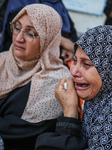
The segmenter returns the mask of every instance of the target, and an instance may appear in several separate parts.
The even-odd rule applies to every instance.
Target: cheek
[[[71,63],[70,72],[72,75],[72,65]]]
[[[99,75],[100,74],[96,74],[96,76],[95,74],[93,80],[94,90],[97,94],[98,93],[101,87],[102,83],[102,81]]]
[[[73,77],[73,71],[75,67],[73,64],[73,63],[72,61],[70,68],[70,72]]]
[[[14,42],[16,39],[16,35],[12,34],[12,41]]]
[[[31,43],[33,44],[29,43],[27,45],[27,51],[28,55],[33,56],[31,57],[37,58],[39,55],[40,49],[40,45],[37,43]]]
[[[85,74],[85,77],[90,85],[91,93],[92,94],[94,94],[94,96],[98,93],[101,87],[102,83],[102,81],[96,69],[94,69],[89,73],[87,74],[89,75]],[[88,80],[87,78],[88,75]]]
[[[39,49],[40,51],[40,40],[38,39],[33,43],[31,44],[33,44],[32,47],[38,51]]]

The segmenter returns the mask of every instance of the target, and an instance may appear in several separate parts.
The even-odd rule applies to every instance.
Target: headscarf
[[[23,119],[30,122],[39,122],[45,120],[52,119],[56,118],[62,114],[62,110],[61,107],[55,97],[55,89],[57,86],[60,79],[64,77],[69,77],[70,73],[68,69],[63,65],[62,60],[59,59],[60,51],[59,49],[61,37],[61,29],[62,23],[61,19],[59,15],[54,9],[49,6],[42,4],[31,4],[23,8],[13,20],[12,22],[14,22],[26,12],[28,15],[34,27],[38,33],[40,37],[40,52],[41,54],[39,59],[37,59],[30,61],[25,61],[21,60],[14,56],[12,45],[11,46],[9,51],[1,53],[0,56],[0,98],[4,97],[10,92],[16,88],[25,85],[31,81],[31,85],[29,97],[26,107],[23,113],[22,118]]]
[[[88,139],[88,150],[110,150],[112,147],[112,26],[107,25],[102,26],[98,26],[91,29],[84,34],[75,44],[79,45],[82,49],[87,55],[93,63],[97,70],[102,80],[102,86],[96,97],[90,100],[86,101],[85,102],[83,115],[82,120],[82,136]]]

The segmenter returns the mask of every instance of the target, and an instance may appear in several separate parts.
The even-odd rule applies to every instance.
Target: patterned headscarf
[[[49,6],[42,4],[30,4],[32,5],[28,5],[22,9],[14,19],[12,22],[14,22],[25,13],[27,13],[34,27],[38,33],[40,37],[40,51],[41,55],[39,59],[30,61],[25,61],[21,60],[14,56],[12,45],[11,46],[9,51],[8,52],[4,52],[0,54],[0,98],[4,97],[10,92],[16,88],[25,85],[31,81],[31,85],[29,97],[26,107],[23,113],[22,118],[23,119],[30,122],[39,122],[45,120],[52,119],[56,118],[62,114],[62,110],[61,107],[55,97],[55,89],[57,86],[61,78],[68,77],[70,76],[70,73],[68,69],[63,65],[62,60],[59,59],[60,51],[59,49],[61,36],[61,32],[62,22],[60,17],[56,11],[52,8]]]
[[[96,97],[91,100],[87,101],[85,101],[84,110],[82,120],[82,136],[88,139],[88,146],[89,146],[88,150],[110,150],[112,147],[112,26],[104,25],[105,26],[101,26],[95,27],[86,32],[75,44],[79,45],[82,49],[88,56],[93,63],[97,70],[102,80],[102,86]]]

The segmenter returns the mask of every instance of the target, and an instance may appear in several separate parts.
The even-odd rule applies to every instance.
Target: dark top
[[[105,25],[112,25],[112,18],[109,17],[109,16],[112,11],[112,0],[107,0],[106,5],[104,11],[104,12],[107,17],[105,23]]]
[[[86,140],[81,139],[80,135],[81,127],[80,121],[76,119],[71,118],[63,117],[58,118],[57,122],[57,124],[55,119],[53,120],[45,121],[38,123],[30,123],[22,119],[21,118],[22,115],[28,99],[30,88],[30,83],[22,87],[16,89],[10,93],[4,98],[0,100],[0,136],[2,137],[4,144],[5,150],[56,150],[84,150],[87,145]]]
[[[36,138],[41,134],[45,132],[53,132],[55,129],[55,125],[56,121],[55,119],[53,120],[45,121],[38,123],[30,123],[22,119],[21,118],[22,115],[28,99],[30,88],[30,83],[22,87],[16,89],[7,95],[5,98],[1,99],[0,100],[0,135],[2,138],[4,142],[5,148],[5,150],[34,150]]]
[[[62,117],[58,118],[56,125],[56,130],[53,134],[53,132],[50,132],[42,134],[38,137],[36,142],[36,146],[35,150],[83,150],[87,148],[87,140],[85,139],[81,139],[81,134],[80,136],[81,128],[81,124],[79,120],[72,118],[65,117]]]
[[[3,27],[3,23],[5,12],[7,6],[8,0],[0,0],[0,32],[2,32]]]

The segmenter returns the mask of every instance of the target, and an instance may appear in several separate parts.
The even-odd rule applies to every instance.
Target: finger
[[[68,63],[66,62],[71,61],[72,58],[70,57],[66,58],[65,57],[64,62]]]
[[[72,77],[68,79],[67,82],[67,88],[69,91],[74,90],[75,90],[74,86],[74,82]]]
[[[57,87],[56,90],[61,89],[63,89],[64,83],[68,80],[66,78],[62,78],[59,82]]]
[[[66,55],[66,50],[63,49],[61,55],[61,57],[65,57]]]
[[[55,96],[57,99],[61,99],[59,98],[61,94],[65,91],[64,87],[64,83],[68,80],[65,78],[64,78],[60,80],[58,85],[56,89],[55,90]]]

